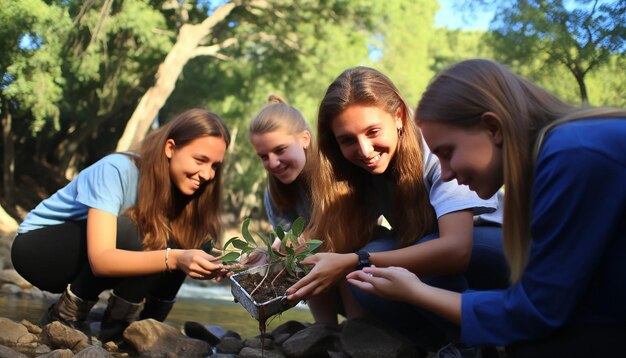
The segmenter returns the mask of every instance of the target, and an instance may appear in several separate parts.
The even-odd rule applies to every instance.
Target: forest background
[[[67,183],[82,169],[113,151],[125,150],[142,139],[147,132],[189,107],[203,107],[224,117],[233,137],[225,163],[224,222],[236,226],[247,215],[263,221],[262,195],[267,177],[248,140],[247,125],[272,93],[279,94],[301,111],[314,129],[319,102],[331,81],[344,69],[357,65],[373,66],[390,76],[414,108],[432,77],[451,64],[467,58],[482,57],[496,60],[574,104],[626,107],[626,1],[457,0],[454,5],[461,11],[488,9],[495,14],[487,30],[457,30],[435,26],[435,16],[441,5],[435,0],[217,0],[0,0],[0,116],[2,120],[2,182],[0,197],[0,229],[8,230],[41,200]]]

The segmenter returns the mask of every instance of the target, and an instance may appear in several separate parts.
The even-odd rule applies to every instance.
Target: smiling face
[[[431,150],[439,159],[441,167],[441,178],[445,181],[456,179],[459,184],[468,185],[471,190],[476,192],[480,198],[487,199],[493,196],[503,184],[502,137],[500,127],[497,121],[483,118],[478,126],[468,129],[436,122],[426,121],[419,124],[425,140]]]
[[[205,183],[213,179],[217,170],[223,161],[226,149],[226,143],[223,138],[212,136],[204,136],[195,139],[183,146],[177,146],[173,139],[168,139],[165,145],[164,153],[169,159],[169,165],[170,177],[175,186],[185,195],[192,195]]]
[[[377,107],[357,105],[349,107],[333,120],[330,127],[343,155],[347,160],[373,174],[381,174],[385,172],[397,150],[398,142],[398,129],[402,129],[402,113],[400,109],[393,115]]]
[[[302,171],[306,163],[306,159],[305,148],[310,145],[311,135],[307,130],[299,134],[289,134],[283,129],[278,129],[273,131],[265,133],[255,133],[251,135],[250,140],[263,164],[264,168],[272,175],[284,184],[289,184],[295,181]]]

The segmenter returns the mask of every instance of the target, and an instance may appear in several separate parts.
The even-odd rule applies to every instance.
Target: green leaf
[[[240,250],[246,249],[247,248],[251,246],[245,241],[241,240],[234,240],[232,243],[232,245],[236,248]]]
[[[307,241],[306,246],[307,244],[307,248],[310,252],[314,252],[321,246],[323,242],[320,240],[314,240],[316,239]]]
[[[266,247],[269,252],[271,250],[271,246],[272,242],[268,240],[269,239],[259,233],[257,233],[257,235]]]
[[[248,227],[250,222],[250,218],[245,218],[242,224],[242,233],[244,237],[245,240],[251,245],[256,246],[256,243],[249,231]]]
[[[283,228],[279,225],[278,224],[275,230],[276,235],[282,240],[285,234],[285,232]]]
[[[303,218],[299,217],[292,223],[291,228],[291,232],[294,236],[299,237],[302,233],[304,230],[305,222]]]
[[[240,254],[236,252],[231,252],[227,254],[223,256],[222,255],[221,261],[224,263],[236,262],[237,260],[240,256]]]
[[[227,247],[233,243],[233,241],[237,240],[239,238],[237,237],[233,237],[227,241],[223,246],[223,251],[227,251]]]

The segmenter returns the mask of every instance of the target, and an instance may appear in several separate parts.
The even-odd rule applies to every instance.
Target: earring
[[[403,127],[398,127],[397,130],[398,137],[401,137],[403,134]]]

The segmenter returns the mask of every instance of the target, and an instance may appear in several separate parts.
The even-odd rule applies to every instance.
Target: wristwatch
[[[358,255],[358,262],[355,269],[357,270],[361,270],[365,267],[370,267],[371,265],[369,258],[369,253],[365,251],[359,251],[355,253]]]

